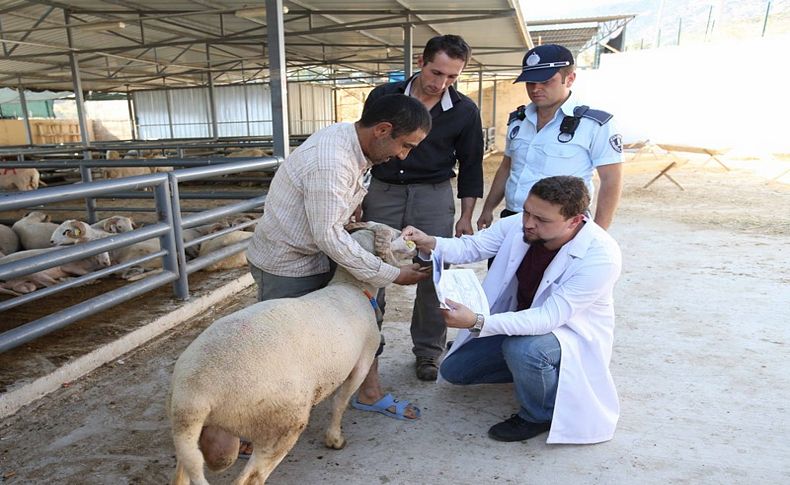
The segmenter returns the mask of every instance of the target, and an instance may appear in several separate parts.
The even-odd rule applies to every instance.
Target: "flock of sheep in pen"
[[[0,224],[0,265],[55,250],[57,246],[76,244],[134,230],[136,225],[130,217],[115,215],[93,224],[71,218],[59,224],[50,222],[50,215],[40,211],[33,211],[15,222],[11,227]],[[154,238],[103,253],[78,261],[61,265],[32,274],[0,282],[0,293],[17,296],[56,284],[72,276],[80,276],[99,269],[126,262],[160,251],[159,238]],[[0,170],[0,189],[11,192],[37,189],[41,185],[39,171],[34,168]],[[186,249],[186,256],[190,259],[207,254],[218,249],[245,240],[253,235],[246,230],[237,230],[217,237]],[[254,217],[246,214],[183,231],[183,238],[185,243],[206,235],[249,221]],[[137,280],[152,272],[160,271],[163,263],[160,257],[116,272],[117,277],[127,280]],[[103,178],[120,178],[173,169],[163,167],[116,167],[99,169]],[[246,266],[246,255],[242,252],[228,257],[207,267],[206,271],[215,271]],[[258,157],[267,155],[260,149],[246,149],[230,153],[228,157]],[[165,158],[152,152],[139,153],[131,150],[123,158]],[[119,152],[107,151],[107,160],[120,159]],[[249,231],[253,230],[254,226],[248,226]]]

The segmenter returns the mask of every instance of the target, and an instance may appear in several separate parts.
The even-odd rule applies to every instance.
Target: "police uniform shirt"
[[[591,111],[597,119],[583,116],[571,139],[564,142],[559,140],[568,136],[560,137],[560,126],[565,116],[573,116],[575,107],[585,104],[575,100],[572,94],[558,110],[554,118],[538,132],[536,128],[537,122],[537,113],[535,105],[531,103],[525,109],[524,120],[514,119],[508,124],[504,154],[511,158],[511,167],[505,190],[506,208],[511,211],[520,212],[531,187],[539,180],[546,177],[560,175],[570,175],[582,178],[585,182],[592,198],[594,191],[592,180],[594,169],[600,166],[623,162],[621,137],[607,112]]]

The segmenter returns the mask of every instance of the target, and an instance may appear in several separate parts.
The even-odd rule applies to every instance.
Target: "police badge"
[[[622,143],[622,136],[619,134],[615,134],[609,138],[609,142],[612,147],[616,152],[621,153],[622,153],[623,148]]]

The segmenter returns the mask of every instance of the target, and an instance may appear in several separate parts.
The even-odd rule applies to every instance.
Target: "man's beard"
[[[536,237],[535,237],[531,240],[530,241],[529,237],[526,232],[523,232],[523,241],[528,244],[532,245],[535,244],[544,245],[546,241],[543,239]]]

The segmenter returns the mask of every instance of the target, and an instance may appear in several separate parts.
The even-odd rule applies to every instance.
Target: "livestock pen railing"
[[[14,157],[21,162],[27,160],[60,155],[68,155],[72,157],[85,157],[87,153],[91,159],[96,155],[101,155],[108,150],[124,151],[133,150],[163,150],[176,153],[179,158],[183,158],[189,150],[205,150],[214,153],[221,150],[236,148],[262,148],[269,149],[273,148],[273,139],[269,135],[260,137],[221,137],[217,139],[207,138],[190,138],[159,140],[93,141],[87,146],[78,143],[49,145],[24,145],[0,147],[0,157],[7,159]],[[293,135],[289,136],[291,146],[299,146],[309,135]]]
[[[230,159],[237,162],[262,160],[260,157],[250,157],[230,158],[221,156],[189,158],[149,159],[144,158],[115,160],[94,159],[70,159],[39,161],[20,161],[3,162],[1,166],[5,169],[34,168],[40,171],[45,169],[52,170],[72,169],[80,174],[80,183],[93,182],[93,170],[98,169],[136,167],[156,168],[163,167],[197,167],[227,164]],[[191,191],[180,196],[185,199],[207,199],[211,200],[248,198],[254,196],[249,193],[235,191],[231,192],[223,192],[213,191],[209,192]],[[96,223],[98,211],[113,210],[97,206],[96,197],[85,197],[86,222]],[[108,194],[113,199],[147,199],[153,197],[149,192],[133,191],[121,192],[120,190]],[[73,207],[58,206],[48,209],[55,211],[73,211],[84,209]],[[144,212],[150,209],[129,207],[126,212]],[[221,172],[214,176],[202,175],[200,180],[228,174]],[[240,180],[224,179],[228,182]],[[247,178],[242,181],[249,181],[254,179]]]
[[[246,241],[231,245],[187,262],[185,250],[206,240],[254,224],[254,220],[184,243],[182,231],[230,215],[262,207],[266,197],[262,195],[182,217],[178,183],[255,170],[272,170],[282,162],[280,158],[266,157],[253,160],[242,160],[215,165],[182,169],[169,172],[45,188],[29,192],[0,194],[0,211],[9,211],[76,199],[92,199],[127,190],[153,189],[157,218],[157,222],[129,232],[71,246],[59,247],[44,253],[0,265],[0,280],[6,281],[153,238],[159,238],[160,251],[19,296],[0,302],[0,313],[10,309],[89,282],[156,258],[162,258],[162,271],[14,328],[0,334],[0,353],[11,349],[86,317],[172,282],[175,296],[181,300],[189,297],[188,275],[245,249]]]

